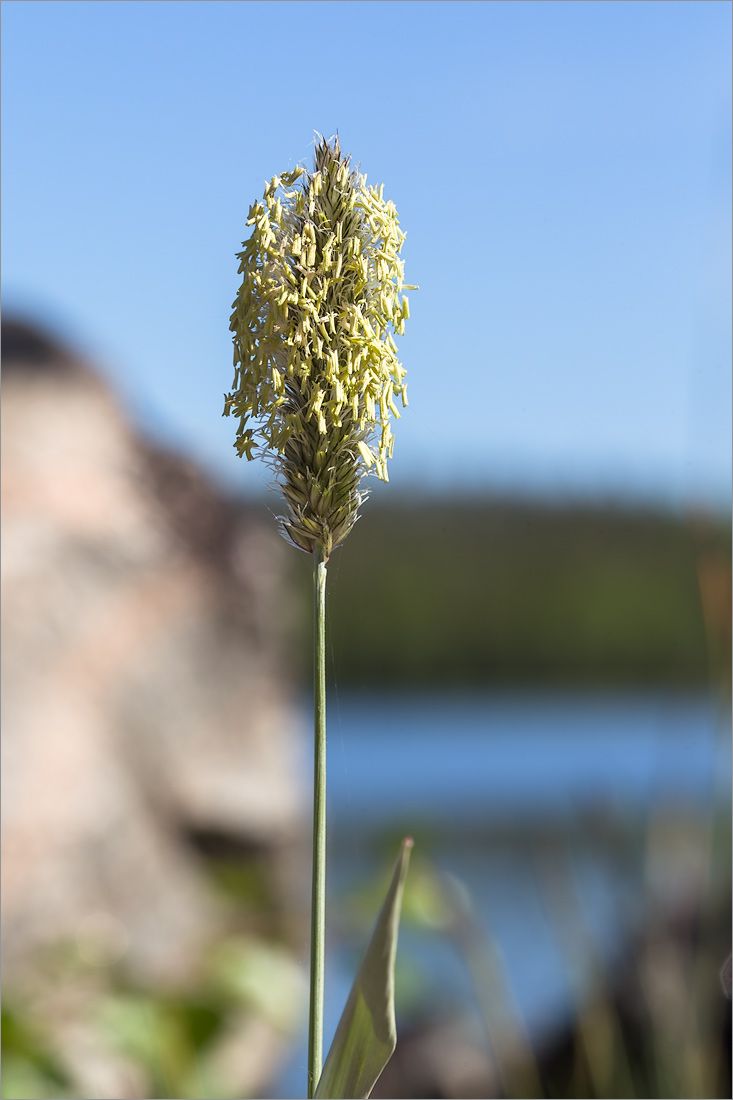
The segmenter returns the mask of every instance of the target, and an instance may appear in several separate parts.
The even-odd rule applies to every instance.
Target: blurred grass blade
[[[396,1047],[396,1030],[394,1010],[394,970],[403,887],[413,841],[408,837],[403,844],[388,891],[333,1040],[315,1095],[316,1100],[355,1100],[369,1097],[375,1084]]]

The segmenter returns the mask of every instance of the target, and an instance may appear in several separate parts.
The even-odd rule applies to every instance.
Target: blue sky
[[[310,157],[314,130],[340,134],[342,145],[396,204],[405,230],[406,279],[419,284],[399,351],[408,372],[411,405],[397,426],[392,483],[403,487],[632,496],[681,505],[694,499],[725,504],[730,490],[731,300],[730,57],[731,4],[714,0],[631,2],[389,2],[385,0],[238,2],[4,0],[3,14],[3,304],[44,320],[101,363],[144,425],[243,489],[260,487],[266,475],[233,455],[233,422],[221,419],[222,395],[231,383],[230,307],[238,284],[234,254],[245,234],[247,210],[271,175]]]

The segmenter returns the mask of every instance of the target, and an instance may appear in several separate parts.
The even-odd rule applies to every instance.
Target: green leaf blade
[[[403,843],[386,897],[339,1023],[315,1095],[315,1100],[366,1100],[396,1047],[396,1029],[394,1009],[394,969],[403,889],[413,841],[409,837]]]

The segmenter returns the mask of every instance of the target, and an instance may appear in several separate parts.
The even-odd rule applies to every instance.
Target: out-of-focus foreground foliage
[[[3,999],[2,1024],[3,1069],[0,1096],[5,1100],[32,1100],[106,1096],[204,1098],[219,1100],[252,1094],[252,1082],[270,1077],[301,1023],[306,993],[304,977],[269,899],[264,874],[253,874],[251,860],[227,852],[207,855],[213,897],[240,914],[239,930],[213,944],[189,982],[168,988],[153,983],[147,987],[128,978],[102,928],[84,940],[56,944],[39,962],[33,980]]]
[[[374,1097],[641,1098],[726,1097],[731,1089],[731,1005],[721,986],[720,967],[730,947],[730,815],[719,811],[703,818],[659,811],[636,829],[602,834],[590,828],[583,840],[597,855],[615,850],[619,860],[637,859],[640,874],[639,921],[622,960],[604,960],[588,921],[571,854],[580,842],[546,828],[525,838],[533,853],[543,906],[568,972],[572,1011],[560,1014],[545,1034],[528,1035],[513,995],[512,984],[498,939],[462,883],[422,856],[416,860],[402,918],[406,931],[441,938],[463,962],[474,992],[474,1011],[482,1026],[473,1030],[467,1026],[465,1007],[426,993],[424,973],[398,970],[398,1001],[404,1009],[396,1055],[375,1088]],[[702,890],[682,904],[669,893],[675,878],[688,876],[693,865]],[[488,851],[496,840],[486,836]]]

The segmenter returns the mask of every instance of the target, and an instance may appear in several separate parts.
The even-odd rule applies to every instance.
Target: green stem
[[[322,550],[318,548],[314,554],[314,793],[313,820],[313,862],[312,885],[309,1024],[308,1053],[308,1097],[313,1098],[322,1070],[325,936],[326,803],[326,697],[325,674],[325,602],[327,569]]]

